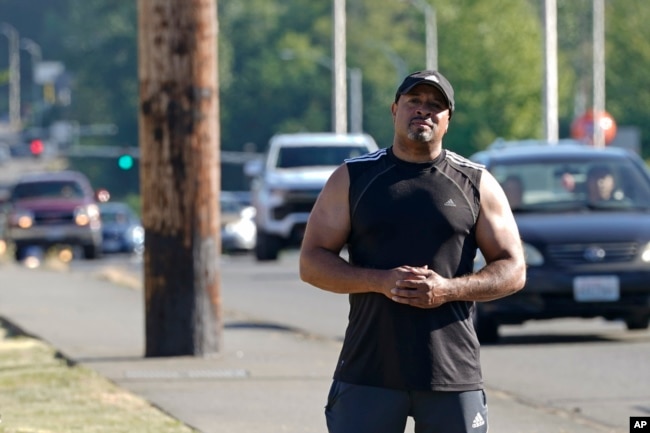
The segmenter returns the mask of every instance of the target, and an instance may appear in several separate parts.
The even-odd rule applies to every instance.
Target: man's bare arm
[[[390,297],[390,292],[398,279],[406,278],[411,274],[401,268],[386,270],[367,269],[353,266],[341,257],[340,253],[346,242],[350,229],[350,217],[348,197],[349,179],[347,168],[342,164],[332,175],[323,189],[310,215],[300,253],[300,276],[302,280],[321,289],[336,293],[351,293],[378,292]]]
[[[487,301],[506,296],[523,288],[526,276],[526,267],[522,244],[517,225],[504,192],[494,177],[486,170],[483,174],[480,188],[481,200],[481,208],[476,230],[478,245],[486,261],[486,266],[475,274],[467,278],[467,289],[459,291],[467,293],[471,300],[480,301]]]

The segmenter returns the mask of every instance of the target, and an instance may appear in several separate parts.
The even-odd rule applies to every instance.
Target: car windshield
[[[81,187],[78,183],[71,181],[52,181],[50,182],[44,182],[22,183],[16,185],[12,194],[13,199],[26,199],[49,198],[81,198],[85,196]]]
[[[109,209],[111,210],[105,209],[101,209],[101,214],[102,222],[106,223],[110,223],[123,224],[129,222],[131,219],[129,214],[127,210]]]
[[[502,163],[491,166],[490,170],[502,186],[514,211],[560,211],[582,209],[615,210],[650,210],[650,179],[644,170],[629,160],[610,159],[606,160],[538,161],[532,162]]]
[[[320,166],[336,166],[342,163],[345,159],[361,155],[367,153],[368,149],[363,146],[354,145],[348,146],[340,146],[314,146],[284,147],[280,149],[277,161],[277,168],[290,168]]]

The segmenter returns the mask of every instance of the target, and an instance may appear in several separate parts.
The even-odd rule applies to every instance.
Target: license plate
[[[574,299],[579,302],[610,302],[619,300],[620,296],[620,285],[618,276],[580,276],[574,278],[573,285]]]

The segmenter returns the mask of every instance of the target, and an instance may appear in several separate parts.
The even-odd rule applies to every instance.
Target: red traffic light
[[[35,156],[39,156],[43,153],[44,149],[44,144],[42,140],[38,139],[35,139],[31,141],[30,146],[30,150],[31,154]]]

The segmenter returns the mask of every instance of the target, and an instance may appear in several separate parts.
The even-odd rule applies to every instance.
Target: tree
[[[220,40],[221,132],[224,150],[240,150],[251,141],[262,151],[271,135],[278,132],[330,130],[331,126],[331,73],[315,60],[331,58],[331,2],[324,0],[219,0],[223,36]],[[508,0],[443,2],[428,0],[437,10],[440,67],[457,89],[458,110],[445,141],[453,149],[466,155],[487,145],[498,136],[510,139],[542,136],[542,25],[540,0],[517,2]],[[116,123],[120,129],[115,144],[128,145],[137,143],[137,105],[135,1],[117,2],[109,0],[0,0],[0,15],[24,35],[42,45],[45,59],[63,61],[74,78],[72,105],[66,115],[82,123]],[[424,21],[422,13],[408,1],[391,0],[378,7],[376,0],[348,0],[348,66],[363,70],[364,128],[384,147],[390,143],[392,132],[389,109],[400,74],[424,67]],[[607,107],[619,125],[640,126],[645,153],[650,155],[650,127],[643,117],[644,93],[637,90],[647,88],[648,51],[645,44],[650,26],[645,25],[650,11],[642,0],[606,1]],[[560,133],[566,138],[572,120],[591,96],[591,0],[558,0],[559,95]],[[295,53],[293,60],[282,59],[281,52],[288,48]]]
[[[648,107],[650,107],[650,93],[646,90],[650,88],[650,46],[647,41],[650,40],[650,9],[645,1],[635,0],[630,0],[622,2],[606,2],[606,108],[615,120],[619,126],[636,126],[640,128],[644,155],[650,159],[650,122],[648,122]]]
[[[144,259],[144,277],[146,312],[146,356],[200,355],[218,352],[221,330],[220,320],[219,261],[221,249],[218,203],[219,197],[219,179],[217,175],[219,163],[218,93],[216,51],[217,33],[215,0],[138,0],[140,108],[142,219],[146,233]]]
[[[48,7],[43,27],[43,34],[38,41],[45,41],[43,51],[45,60],[61,60],[73,78],[72,104],[65,112],[65,117],[84,125],[96,123],[118,125],[118,135],[112,138],[112,143],[124,146],[137,146],[138,118],[137,110],[138,96],[137,65],[137,24],[136,1],[110,2],[103,0],[66,0],[66,6],[55,8]],[[58,46],[54,45],[49,41],[58,41]]]

